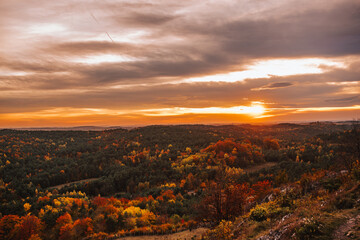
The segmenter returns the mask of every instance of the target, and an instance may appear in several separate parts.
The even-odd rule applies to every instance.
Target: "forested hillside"
[[[350,219],[354,219],[355,226],[348,228],[354,238],[358,236],[355,227],[359,220],[353,217],[359,214],[360,140],[358,124],[313,123],[309,124],[284,124],[263,126],[245,125],[212,126],[206,125],[152,126],[130,129],[115,129],[100,131],[32,131],[0,130],[0,239],[102,239],[136,235],[168,234],[199,227],[209,228],[203,239],[334,239],[338,229]]]

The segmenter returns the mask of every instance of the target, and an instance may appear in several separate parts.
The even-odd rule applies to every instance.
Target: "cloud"
[[[159,25],[165,24],[177,18],[177,16],[163,13],[153,13],[155,12],[149,13],[145,13],[134,11],[133,11],[124,16],[122,15],[117,15],[112,17],[115,18],[117,22],[121,24],[125,24],[128,26],[136,26],[140,27],[149,26],[158,26],[159,28]]]
[[[236,82],[232,83],[222,82],[192,83],[149,85],[143,85],[115,88],[108,86],[79,86],[70,79],[62,79],[61,84],[68,85],[61,88],[47,84],[46,80],[38,82],[39,86],[34,86],[30,77],[28,81],[29,88],[36,89],[35,91],[13,89],[4,91],[0,99],[0,108],[2,112],[20,112],[32,109],[44,109],[56,107],[99,108],[106,108],[119,110],[168,108],[177,107],[197,108],[208,107],[226,107],[246,105],[253,101],[263,101],[267,107],[296,107],[300,108],[309,107],[349,106],[349,102],[343,101],[333,102],[328,100],[352,97],[355,95],[342,90],[349,85],[333,84],[328,84],[324,78],[316,74],[309,75],[278,77],[274,77],[263,79],[249,79],[243,82]],[[252,89],[270,85],[279,87],[279,83],[292,83],[285,87],[273,88],[269,91],[250,91]],[[351,104],[360,104],[359,99],[355,98]],[[352,86],[359,86],[355,82]],[[11,86],[10,82],[7,86]]]
[[[250,89],[254,91],[268,90],[280,88],[288,87],[293,85],[293,83],[287,82],[274,82],[276,83],[273,83],[257,88]]]
[[[342,103],[360,103],[360,97],[358,96],[351,96],[353,97],[340,98],[334,99],[330,99],[326,100],[327,102]]]
[[[107,41],[71,41],[58,43],[48,46],[42,51],[47,51],[51,52],[55,55],[59,54],[64,56],[71,56],[76,55],[74,56],[89,54],[97,54],[102,53],[100,54],[111,53],[128,53],[134,55],[139,55],[141,50],[144,50],[145,46],[142,48],[129,43],[115,43]]]
[[[254,101],[262,101],[273,108],[300,107],[342,107],[359,104],[360,49],[360,2],[349,0],[312,0],[298,2],[294,0],[264,1],[245,0],[241,1],[145,1],[141,0],[127,1],[72,1],[19,0],[3,2],[0,6],[0,100],[1,113],[38,111],[54,108],[106,108],[118,110],[139,109],[153,109],[178,107],[193,108],[242,106]],[[246,77],[240,82],[183,82],[188,79],[205,77],[210,80],[213,76],[246,71],[257,62],[278,59],[304,59],[308,58],[336,59],[346,67],[323,65],[316,66],[317,74],[301,72],[291,76],[277,76],[268,74],[263,77]],[[100,58],[110,55],[123,60],[91,62],[85,59]]]

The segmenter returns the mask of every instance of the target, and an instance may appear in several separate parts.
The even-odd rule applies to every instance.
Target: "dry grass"
[[[205,228],[198,228],[191,231],[187,230],[185,231],[172,234],[162,235],[143,236],[139,236],[127,237],[118,238],[118,240],[183,240],[200,239],[202,234],[206,232],[209,229]]]

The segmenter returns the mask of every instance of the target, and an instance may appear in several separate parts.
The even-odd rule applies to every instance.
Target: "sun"
[[[265,107],[261,105],[255,105],[250,107],[250,112],[249,114],[258,116],[259,115],[260,115],[264,114],[265,110]]]
[[[238,113],[250,115],[256,117],[263,115],[265,113],[266,109],[263,104],[262,102],[252,102],[251,106],[249,106],[239,107]]]

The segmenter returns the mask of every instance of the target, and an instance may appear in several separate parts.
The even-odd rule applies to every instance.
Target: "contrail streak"
[[[115,43],[113,39],[111,37],[107,31],[106,32],[107,35],[113,43]]]
[[[93,14],[92,12],[88,10],[93,19],[97,22],[96,23],[100,25],[99,21],[97,19]],[[105,32],[109,38],[113,43],[115,43],[111,36],[110,35],[106,30]]]

